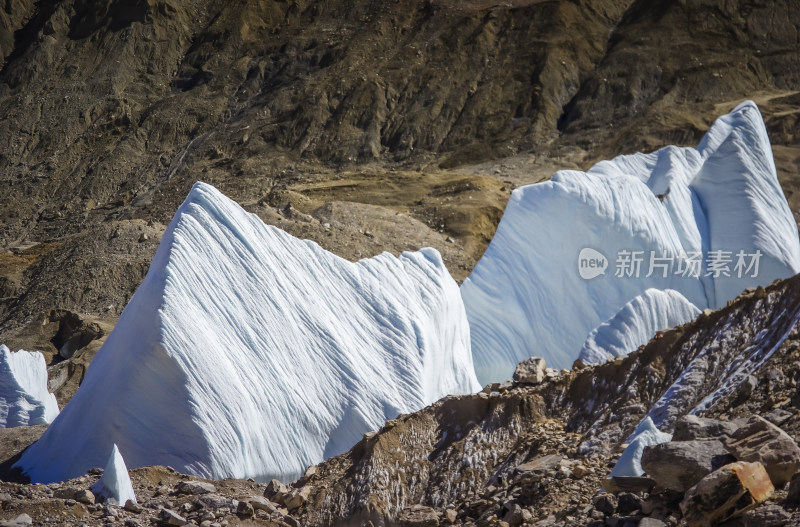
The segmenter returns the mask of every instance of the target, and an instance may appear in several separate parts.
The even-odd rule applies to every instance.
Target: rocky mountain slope
[[[606,0],[412,1],[292,0],[225,2],[217,0],[8,0],[0,14],[0,344],[44,351],[49,367],[49,387],[62,407],[74,394],[91,361],[145,275],[169,218],[196,180],[209,181],[265,221],[351,260],[426,246],[438,248],[453,278],[464,280],[489,243],[513,188],[546,179],[560,168],[587,169],[598,160],[668,144],[695,145],[714,120],[747,98],[755,101],[764,115],[782,186],[795,219],[800,219],[798,123],[800,60],[800,13],[789,0]],[[666,430],[686,421],[687,411],[721,420],[732,431],[709,438],[722,445],[753,442],[743,420],[761,416],[790,435],[780,453],[792,458],[800,435],[797,389],[799,286],[796,278],[747,292],[721,310],[704,312],[696,321],[662,333],[628,357],[589,368],[579,362],[573,370],[528,372],[534,379],[490,385],[477,395],[446,398],[417,413],[397,417],[364,437],[351,451],[312,468],[293,485],[236,480],[209,483],[162,466],[131,471],[138,503],[114,508],[88,493],[100,470],[63,483],[29,486],[12,467],[45,426],[0,429],[0,525],[374,525],[680,525],[697,510],[681,507],[694,493],[661,488],[654,479],[610,480],[606,478],[634,428],[646,415]],[[756,506],[732,525],[781,525],[799,522],[800,482],[768,491],[762,461],[761,488],[744,489]]]
[[[789,2],[712,1],[656,2],[630,0],[469,2],[250,1],[235,5],[211,0],[21,2],[8,1],[0,11],[0,185],[0,340],[12,347],[57,352],[49,343],[62,323],[53,309],[80,314],[90,324],[113,323],[143,277],[165,223],[195,180],[208,181],[270,222],[350,259],[430,245],[440,249],[453,276],[463,280],[489,241],[513,186],[547,178],[558,168],[587,168],[597,159],[673,143],[694,145],[714,118],[748,97],[756,100],[766,118],[784,190],[797,215],[796,176],[800,154],[794,145],[797,124],[798,14]]]

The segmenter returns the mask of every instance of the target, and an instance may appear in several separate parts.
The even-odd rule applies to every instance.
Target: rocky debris
[[[800,448],[794,440],[781,429],[761,417],[756,415],[751,417],[725,441],[726,448],[738,459],[743,461],[758,462],[764,465],[774,485],[780,487],[789,482],[792,477],[800,468]]]
[[[15,518],[11,520],[0,521],[0,527],[27,527],[33,525],[33,520],[28,514],[24,513],[19,515]]]
[[[740,515],[768,499],[775,491],[765,467],[759,463],[737,462],[725,466],[711,473],[687,491],[680,505],[684,518],[691,527],[709,527]]]
[[[518,383],[535,385],[542,383],[546,375],[546,367],[544,358],[532,357],[531,358],[519,363],[516,367],[513,376],[513,380]]]
[[[214,483],[215,493],[189,494],[177,490],[195,488],[184,484],[199,484],[199,488],[206,488],[209,483],[193,476],[182,475],[167,467],[148,467],[130,471],[131,482],[139,500],[139,505],[129,500],[124,506],[103,503],[83,503],[75,499],[99,478],[103,471],[97,471],[67,482],[48,485],[29,485],[0,482],[0,521],[13,518],[23,512],[28,513],[38,525],[57,525],[67,527],[99,527],[111,522],[116,526],[141,526],[194,525],[208,527],[236,526],[244,523],[251,525],[299,527],[300,523],[284,508],[262,496],[266,485],[252,481],[227,480]],[[69,497],[57,499],[56,495]]]
[[[689,441],[707,439],[718,439],[724,436],[731,436],[740,426],[731,421],[724,421],[716,419],[706,418],[690,414],[681,417],[676,421],[672,441]]]
[[[177,487],[177,492],[181,494],[196,495],[208,494],[216,492],[216,488],[211,482],[197,481],[181,481]]]
[[[647,475],[655,481],[658,489],[673,491],[682,493],[699,482],[704,477],[720,467],[737,460],[730,455],[721,441],[715,438],[707,440],[673,441],[652,446],[645,447],[642,458],[642,467]]]

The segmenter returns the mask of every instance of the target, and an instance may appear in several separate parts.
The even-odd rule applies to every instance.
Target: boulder
[[[763,464],[771,478],[773,485],[779,487],[789,482],[792,477],[800,468],[800,448],[792,438],[781,429],[759,416],[752,416],[724,442],[726,449],[740,461],[757,462]]]
[[[713,471],[725,465],[737,461],[729,453],[721,441],[716,439],[707,440],[675,441],[645,447],[642,457],[642,467],[647,475],[656,482],[657,488],[683,493]]]
[[[293,489],[284,497],[284,504],[289,511],[299,508],[306,502],[311,492],[312,488],[311,486],[304,486],[304,487]]]
[[[75,499],[78,489],[69,487],[66,488],[54,489],[53,493],[53,497],[57,499]]]
[[[280,505],[284,505],[284,500],[289,491],[289,488],[277,479],[272,479],[268,484],[265,490],[264,496],[267,498]]]
[[[563,458],[562,456],[555,454],[550,454],[541,456],[516,467],[516,472],[542,471],[555,470],[560,465]]]
[[[255,512],[254,506],[246,501],[239,501],[236,510],[236,514],[241,517],[248,518],[254,516]]]
[[[740,515],[768,499],[774,493],[774,487],[763,465],[759,463],[737,462],[725,466],[706,476],[686,492],[680,506],[684,518],[690,527],[710,527]]]
[[[173,526],[179,527],[187,524],[187,520],[181,516],[176,512],[170,509],[162,508],[159,515],[164,525]]]
[[[33,521],[31,517],[27,514],[24,513],[19,515],[13,519],[4,521],[0,521],[0,527],[27,527],[32,525]]]
[[[438,527],[439,523],[438,516],[434,509],[430,507],[419,505],[415,505],[404,509],[397,515],[398,524],[402,527]]]
[[[786,500],[788,503],[795,504],[800,504],[800,473],[796,473],[791,479],[788,488]]]
[[[517,365],[513,375],[513,380],[520,383],[527,384],[540,384],[544,379],[546,375],[546,367],[544,358],[532,357],[521,362]]]
[[[271,514],[278,511],[274,504],[266,498],[259,496],[248,497],[246,501],[256,510],[262,510],[267,512]]]
[[[81,503],[88,504],[94,504],[96,500],[95,496],[90,490],[86,489],[82,489],[75,492],[75,500]]]
[[[642,503],[642,499],[636,494],[629,492],[623,492],[618,495],[618,499],[617,512],[621,514],[629,514],[641,509]]]
[[[180,494],[193,495],[200,495],[214,493],[216,492],[216,487],[212,484],[208,482],[198,481],[182,481],[177,486],[177,490]]]
[[[607,516],[611,516],[615,514],[617,508],[618,502],[616,495],[612,494],[601,494],[595,498],[593,504],[595,509]]]
[[[791,514],[778,505],[765,505],[749,511],[731,523],[735,523],[736,527],[781,527],[788,525],[791,520]]]
[[[739,427],[737,423],[730,421],[724,421],[715,419],[699,417],[694,415],[686,415],[681,417],[676,421],[673,436],[673,441],[691,441],[695,440],[720,438],[729,436],[735,432]]]
[[[661,520],[654,518],[650,518],[646,517],[642,518],[638,524],[638,527],[666,527],[666,523]]]
[[[614,493],[627,491],[630,492],[645,492],[649,493],[655,486],[655,481],[648,477],[638,476],[610,476],[601,481],[601,485],[605,491]]]

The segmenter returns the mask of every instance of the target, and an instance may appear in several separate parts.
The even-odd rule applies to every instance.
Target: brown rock
[[[208,494],[216,492],[216,488],[212,483],[199,481],[182,481],[177,486],[177,491],[182,494],[193,495],[197,495]]]
[[[444,514],[444,518],[447,523],[451,524],[455,523],[455,522],[457,518],[457,511],[456,511],[452,509],[447,509]]]
[[[75,492],[75,500],[81,503],[88,504],[94,504],[96,499],[94,494],[90,490],[86,489],[82,489]]]
[[[781,527],[789,524],[791,520],[791,514],[778,505],[765,505],[746,512],[742,517],[738,519],[738,523],[743,527]]]
[[[246,501],[239,501],[237,507],[236,514],[239,516],[248,518],[252,517],[255,513],[255,509],[251,504]]]
[[[439,523],[438,516],[435,510],[430,507],[419,505],[405,508],[398,514],[397,518],[398,522],[401,527],[438,527]]]
[[[581,479],[588,475],[589,471],[584,465],[579,463],[572,467],[572,472],[573,476],[577,479]]]
[[[262,510],[267,512],[271,514],[277,512],[277,509],[273,503],[267,499],[263,497],[257,496],[249,497],[246,501],[256,510]]]
[[[272,479],[267,486],[265,490],[264,496],[270,499],[274,502],[284,506],[284,500],[289,491],[288,487],[276,479]]]
[[[655,481],[659,488],[683,493],[713,471],[725,465],[737,461],[728,452],[721,441],[714,439],[707,440],[675,441],[644,447],[641,463],[646,474]]]
[[[160,514],[159,514],[164,524],[170,526],[174,526],[179,527],[185,525],[187,522],[187,520],[174,511],[167,509],[161,509]]]
[[[782,430],[759,416],[752,416],[729,438],[725,440],[725,446],[739,461],[758,462],[764,465],[774,485],[780,487],[787,483],[800,468],[800,448],[791,437]]]
[[[284,503],[288,510],[293,510],[298,508],[306,502],[311,492],[312,488],[311,486],[305,486],[298,489],[293,489],[284,497]]]
[[[60,489],[55,489],[53,492],[53,497],[59,499],[75,499],[77,491],[77,489],[73,488],[62,488]]]
[[[513,375],[513,380],[520,383],[527,384],[540,384],[544,379],[546,374],[545,369],[546,367],[544,358],[532,357],[518,364]]]
[[[774,488],[764,467],[759,463],[737,462],[718,469],[707,476],[687,491],[680,505],[684,518],[690,527],[709,527],[738,516],[751,509],[771,496]]]

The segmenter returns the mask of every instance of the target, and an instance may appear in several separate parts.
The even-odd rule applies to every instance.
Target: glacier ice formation
[[[652,446],[670,441],[672,438],[672,434],[661,432],[654,424],[650,417],[647,417],[641,421],[632,435],[627,446],[610,473],[610,477],[638,477],[644,474],[641,464],[641,460],[645,447]]]
[[[518,188],[513,193],[492,242],[461,289],[470,324],[473,358],[481,384],[509,379],[517,363],[532,356],[543,356],[550,367],[569,368],[593,330],[608,320],[610,324],[648,315],[632,312],[635,307],[650,309],[650,303],[634,300],[649,289],[672,290],[698,309],[719,308],[747,287],[763,285],[800,271],[800,245],[796,225],[779,184],[767,134],[756,104],[747,101],[716,121],[696,148],[667,147],[650,154],[627,155],[599,163],[586,172],[560,171],[550,181]],[[634,348],[642,343],[639,332],[622,337],[623,327],[605,328],[593,336],[596,344],[601,333]],[[580,265],[592,265],[603,271],[602,262],[606,270],[591,279],[581,279]],[[580,262],[578,257],[585,248],[601,254],[592,261]],[[660,321],[680,318],[687,306],[680,305],[681,312],[659,317]],[[708,266],[709,259],[722,264],[729,258],[728,276],[721,274],[726,265]],[[699,271],[692,265],[698,254],[703,267]],[[747,266],[736,268],[740,251]],[[615,317],[627,304],[629,311]],[[758,273],[749,265],[758,262]]]
[[[113,500],[119,505],[124,506],[128,500],[136,503],[135,495],[128,471],[123,458],[116,444],[114,444],[110,455],[101,478],[93,485],[91,489],[94,494],[104,497],[107,500]]]
[[[48,376],[44,356],[38,352],[30,352],[22,350],[12,353],[6,345],[0,345],[0,428],[46,424],[51,423],[59,412],[58,406],[55,396],[48,392],[47,385]]]
[[[592,331],[578,354],[578,358],[589,364],[596,364],[605,362],[613,357],[624,355],[637,348],[651,339],[653,335],[659,331],[674,327],[695,319],[701,311],[675,290],[660,290],[650,288],[624,305],[615,315]]]
[[[260,220],[207,184],[196,184],[167,228],[147,275],[94,360],[79,390],[38,442],[31,446],[16,464],[35,482],[53,482],[81,475],[90,467],[100,466],[115,443],[131,467],[166,464],[182,472],[211,478],[238,477],[294,479],[308,466],[350,449],[363,435],[401,413],[415,411],[448,394],[478,391],[469,345],[469,327],[458,287],[434,249],[403,253],[399,258],[387,253],[353,263],[333,255],[312,242],[296,238]]]

